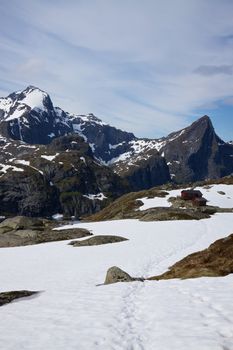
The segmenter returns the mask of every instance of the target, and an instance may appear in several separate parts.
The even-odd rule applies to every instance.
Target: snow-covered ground
[[[100,246],[75,248],[67,245],[67,241],[15,248],[5,248],[0,250],[0,291],[26,289],[43,291],[39,296],[6,305],[0,308],[0,349],[9,350],[44,350],[90,350],[94,349],[133,350],[233,350],[233,306],[232,302],[233,282],[233,275],[222,278],[204,278],[189,280],[149,281],[145,282],[121,283],[104,286],[95,286],[104,281],[106,272],[109,267],[116,265],[134,276],[150,276],[164,272],[170,265],[192,252],[205,248],[212,242],[233,232],[233,214],[216,214],[212,218],[198,221],[186,221],[142,222],[135,220],[123,220],[71,225],[90,229],[95,234],[117,234],[130,239],[128,241]]]
[[[208,200],[208,204],[210,205],[217,206],[225,208],[233,208],[233,185],[228,185],[220,184],[218,185],[214,185],[209,188],[206,189],[202,187],[197,187],[196,189],[201,191],[203,193],[203,197],[204,197]]]
[[[202,193],[204,198],[206,198],[208,202],[207,205],[218,206],[224,208],[233,208],[233,185],[217,184],[219,185],[212,185],[207,188],[203,187],[196,187],[195,190],[200,190]],[[182,189],[178,190],[165,191],[170,193],[163,198],[156,197],[152,198],[140,198],[139,200],[143,202],[143,205],[138,210],[145,210],[150,208],[162,206],[163,207],[170,207],[172,203],[167,200],[172,197],[180,196]]]

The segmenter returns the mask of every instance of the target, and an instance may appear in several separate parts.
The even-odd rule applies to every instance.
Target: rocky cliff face
[[[61,213],[68,217],[74,216],[78,217],[98,211],[106,204],[128,190],[126,183],[108,167],[101,165],[95,161],[91,150],[88,144],[76,134],[61,137],[53,140],[49,146],[38,146],[34,148],[25,148],[22,142],[17,142],[5,144],[6,149],[10,149],[10,157],[5,157],[4,162],[0,164],[0,193],[1,215],[15,215],[17,214],[31,216],[50,216],[56,213]],[[1,155],[8,154],[4,150]]]
[[[142,189],[148,189],[155,186],[167,183],[171,180],[169,170],[165,158],[160,155],[156,150],[144,152],[141,156],[137,155],[131,157],[130,161],[122,161],[112,165],[115,172],[123,178],[127,179],[133,191],[138,191]]]
[[[216,134],[209,116],[204,116],[195,122],[190,126],[178,132],[171,134],[166,138],[163,139],[164,144],[161,150],[166,160],[173,178],[176,182],[181,183],[190,182],[210,178],[214,179],[233,173],[233,147],[220,139]]]
[[[170,180],[166,173],[166,169],[158,166],[162,164],[161,156],[168,167],[171,180],[176,183],[185,183],[208,179],[209,178],[214,179],[228,175],[233,172],[233,145],[230,143],[226,143],[217,136],[214,129],[211,121],[208,116],[204,116],[188,127],[158,140],[134,140],[129,142],[130,150],[121,155],[112,165],[115,170],[119,175],[123,176],[129,172],[132,172],[136,165],[138,168],[138,172],[143,171],[143,168],[147,162],[152,162],[152,160],[159,152],[160,158],[158,156],[154,168],[158,169],[156,173],[150,172],[153,176],[153,182],[161,176],[161,181],[165,182]],[[141,185],[147,182],[142,181],[138,183],[138,189],[148,188]]]

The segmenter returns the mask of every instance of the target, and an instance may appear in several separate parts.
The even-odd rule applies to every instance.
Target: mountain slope
[[[0,118],[1,122],[0,127],[0,131],[2,135],[16,140],[20,140],[32,144],[46,144],[50,143],[52,138],[60,136],[73,131],[71,121],[64,115],[59,115],[54,108],[51,100],[48,94],[41,90],[32,86],[28,86],[25,90],[11,94],[6,98],[0,98]]]
[[[127,147],[127,142],[135,138],[134,134],[117,129],[106,124],[92,114],[84,115],[74,115],[66,112],[58,107],[54,107],[52,102],[48,94],[38,88],[29,85],[24,91],[12,93],[7,98],[0,98],[0,131],[2,135],[16,140],[20,140],[30,144],[49,144],[53,138],[65,135],[68,133],[77,133],[88,141],[92,148],[94,155],[102,161],[106,162],[122,153]]]
[[[0,166],[0,214],[5,215],[50,216],[57,213],[61,213],[67,217],[78,217],[96,212],[115,198],[129,190],[123,180],[108,167],[102,165],[96,162],[89,146],[80,136],[73,134],[53,139],[52,143],[46,146],[42,145],[32,146],[27,145],[19,141],[8,142],[5,138],[0,139],[3,146],[0,150],[0,157],[1,161]]]
[[[208,116],[204,116],[195,122],[190,126],[177,133],[174,133],[168,136],[165,140],[165,144],[161,149],[168,163],[170,169],[170,173],[175,175],[174,178],[178,183],[189,182],[211,178],[213,179],[222,177],[231,174],[233,171],[233,147],[222,140],[216,134],[210,118]]]
[[[43,145],[50,144],[55,137],[71,134],[78,134],[88,143],[96,160],[103,165],[111,167],[114,172],[128,181],[132,190],[138,190],[145,189],[171,181],[178,183],[182,183],[226,176],[233,172],[233,143],[226,143],[217,136],[209,117],[204,116],[186,128],[159,139],[140,139],[129,133],[108,125],[92,114],[82,115],[69,114],[58,107],[54,107],[49,95],[36,87],[28,86],[25,90],[11,94],[6,98],[0,98],[0,132],[2,136],[0,141],[4,146],[5,156],[0,150],[0,159],[5,157],[12,158],[15,151],[18,155],[19,151],[14,147],[14,152],[10,151],[12,142],[16,142],[11,139],[24,141],[21,147],[24,153],[32,152],[32,145],[39,144]]]
[[[212,178],[219,178],[233,173],[233,144],[223,142],[216,134],[209,116],[204,116],[186,128],[176,132],[172,133],[166,137],[157,140],[137,141],[135,143],[140,142],[139,146],[134,151],[134,146],[131,141],[131,151],[124,154],[112,165],[117,173],[124,175],[130,169],[141,160],[148,160],[158,151],[162,157],[166,160],[172,180],[177,183],[185,183]]]

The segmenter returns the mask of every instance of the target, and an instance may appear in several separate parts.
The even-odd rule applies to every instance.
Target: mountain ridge
[[[34,86],[29,86],[25,89],[11,94],[5,98],[0,98],[0,149],[0,178],[5,177],[4,173],[17,171],[17,162],[23,161],[26,169],[26,163],[35,167],[35,157],[39,157],[38,162],[42,164],[40,160],[41,156],[40,149],[47,149],[47,156],[51,158],[56,152],[51,152],[51,146],[57,138],[59,143],[67,142],[67,136],[71,135],[69,139],[71,144],[67,147],[67,152],[62,154],[66,159],[65,163],[71,162],[70,153],[72,149],[72,134],[81,137],[90,149],[93,160],[106,173],[104,169],[108,168],[109,186],[114,172],[117,177],[115,181],[119,184],[114,188],[114,197],[126,191],[136,191],[146,189],[169,182],[178,183],[186,183],[213,178],[219,178],[233,173],[233,144],[224,142],[216,133],[210,118],[206,115],[200,118],[185,128],[171,133],[167,136],[158,139],[138,138],[132,133],[118,129],[105,123],[93,114],[81,115],[71,114],[54,105],[48,94],[44,91]],[[90,186],[80,192],[84,195],[91,193],[97,196],[99,191],[98,186]],[[76,185],[68,187],[68,192],[77,192],[80,174],[71,172],[74,176]],[[78,201],[70,195],[75,206],[68,212],[78,216],[78,211],[74,208]],[[58,165],[53,169],[59,169],[58,156],[51,161]],[[61,177],[66,177],[67,171],[63,168]],[[85,158],[85,155],[78,154],[74,156]],[[86,168],[87,173],[93,170]],[[51,168],[51,164],[45,166]],[[115,188],[122,185],[122,188]],[[50,177],[46,180],[51,181]]]

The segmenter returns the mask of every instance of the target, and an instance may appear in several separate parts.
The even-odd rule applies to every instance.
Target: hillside
[[[146,190],[126,194],[119,198],[99,212],[84,219],[90,221],[116,220],[121,219],[131,219],[129,218],[139,219],[147,221],[160,220],[195,219],[201,219],[206,215],[216,213],[219,209],[215,207],[220,203],[215,199],[212,203],[211,198],[212,193],[216,193],[217,198],[219,198],[222,203],[225,203],[225,209],[233,207],[233,195],[230,190],[229,195],[227,193],[233,184],[233,176],[229,176],[221,179],[211,180],[203,182],[190,183],[187,187],[180,185],[174,185],[170,184],[156,187]],[[194,188],[199,189],[207,200],[207,207],[201,208],[194,207],[187,202],[173,201],[172,199],[181,195],[181,190],[185,188]]]

